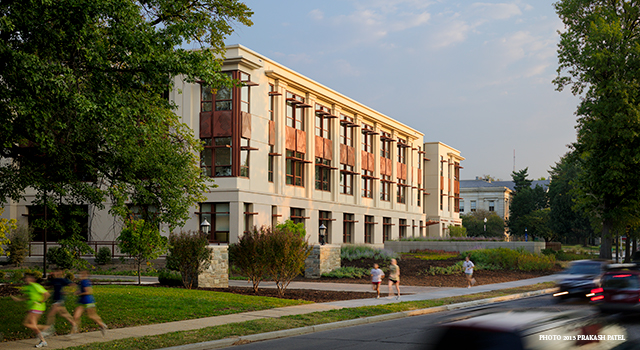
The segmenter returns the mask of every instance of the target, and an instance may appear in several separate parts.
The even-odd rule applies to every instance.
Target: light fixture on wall
[[[322,245],[326,244],[325,243],[325,234],[327,227],[323,224],[321,224],[319,228],[319,243]]]
[[[204,219],[202,223],[200,225],[201,231],[206,235],[208,235],[210,231],[210,226],[211,226],[209,222],[205,219]]]

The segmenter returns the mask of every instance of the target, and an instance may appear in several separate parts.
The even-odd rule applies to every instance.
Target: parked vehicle
[[[593,289],[589,295],[592,302],[604,313],[631,313],[640,311],[640,267],[635,263],[629,263],[627,264],[611,264],[608,271],[603,275],[601,287]]]
[[[593,289],[600,287],[600,280],[610,262],[602,260],[579,260],[571,263],[567,270],[563,271],[558,277],[556,284],[559,289],[553,296],[559,301],[571,298],[584,298],[588,300],[586,296]]]
[[[603,317],[599,317],[596,311],[587,309],[561,312],[554,310],[534,309],[536,310],[513,310],[475,315],[469,316],[440,326],[437,332],[435,341],[430,350],[514,350],[543,349],[563,350],[567,349],[612,349],[618,346],[623,346],[627,337],[625,329]]]

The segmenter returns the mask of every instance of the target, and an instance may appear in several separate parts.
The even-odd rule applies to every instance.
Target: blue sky
[[[515,166],[518,170],[528,166],[531,178],[547,177],[549,168],[569,149],[565,146],[575,140],[575,110],[579,100],[568,91],[556,92],[552,81],[556,75],[558,31],[563,27],[553,8],[553,1],[471,1],[369,0],[279,1],[247,0],[246,4],[255,12],[252,27],[236,26],[236,32],[226,40],[227,44],[241,44],[424,133],[426,141],[440,141],[458,149],[466,159],[463,163],[462,179],[469,179],[488,174],[508,181],[514,166],[514,149],[516,155]]]

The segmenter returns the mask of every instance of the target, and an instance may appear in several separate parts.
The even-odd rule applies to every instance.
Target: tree
[[[117,240],[120,251],[132,257],[137,268],[138,282],[141,285],[141,268],[142,264],[147,263],[151,260],[155,259],[166,252],[168,248],[167,238],[161,235],[157,227],[143,220],[130,221],[121,232]]]
[[[188,289],[191,289],[198,286],[198,276],[211,266],[212,257],[211,250],[207,248],[209,244],[207,235],[198,232],[186,232],[182,231],[177,234],[171,233],[169,237],[169,246],[170,257],[177,266],[181,274],[183,286]]]
[[[240,269],[243,274],[251,281],[254,292],[258,292],[259,285],[265,276],[268,262],[266,259],[265,248],[265,242],[264,238],[270,229],[263,225],[259,230],[255,228],[245,233],[240,237],[238,242],[229,246],[229,253],[230,259],[236,267]]]
[[[574,189],[573,180],[577,178],[580,171],[579,164],[568,152],[553,166],[549,172],[551,178],[548,193],[550,209],[549,218],[549,227],[566,243],[569,241],[580,241],[585,245],[589,244],[588,239],[594,235],[593,227],[584,212],[575,208],[576,193]]]
[[[48,208],[51,197],[64,204],[91,204],[101,210],[107,198],[113,202],[111,213],[127,218],[130,204],[153,208],[155,220],[176,228],[188,218],[188,208],[201,199],[208,186],[200,173],[198,154],[201,144],[189,127],[181,122],[174,112],[176,105],[168,99],[167,92],[174,90],[173,78],[179,76],[190,82],[201,81],[214,87],[233,84],[220,70],[225,37],[233,31],[232,22],[251,26],[251,11],[238,0],[163,0],[143,1],[121,0],[62,0],[58,1],[8,0],[0,3],[0,141],[0,158],[12,160],[0,162],[0,202],[23,199],[26,188],[36,189],[36,201]],[[200,50],[183,49],[185,43],[195,44]]]
[[[515,192],[511,201],[509,209],[510,210],[509,219],[507,223],[508,228],[511,235],[523,235],[526,233],[532,236],[532,237],[540,233],[527,226],[526,216],[537,210],[543,209],[548,207],[548,202],[545,190],[542,186],[538,185],[534,188],[531,188],[532,180],[527,179],[528,175],[528,168],[516,172],[512,172],[512,178],[515,184],[514,187]]]
[[[461,216],[463,228],[464,226],[467,231],[467,236],[472,237],[478,237],[482,236],[489,237],[504,237],[505,227],[504,220],[494,212],[490,212],[485,210],[477,210]],[[487,218],[486,231],[485,230],[485,226],[484,219]]]
[[[293,226],[284,224],[285,225],[278,225],[275,229],[267,230],[263,236],[264,242],[264,258],[267,263],[267,272],[275,282],[280,296],[284,295],[285,291],[289,284],[295,277],[299,275],[304,268],[306,259],[310,254],[313,248],[308,243],[304,235],[301,234],[299,230],[292,230],[288,228]],[[294,224],[293,228],[300,227]]]
[[[600,250],[600,258],[611,259],[611,233],[616,223],[629,216],[638,216],[638,199],[640,195],[640,28],[640,8],[636,0],[591,0],[561,0],[555,4],[556,11],[566,28],[560,34],[558,53],[559,64],[557,77],[554,81],[558,91],[570,86],[572,94],[582,96],[577,109],[577,140],[571,146],[582,170],[574,181],[577,194],[577,205],[592,216],[598,217],[602,226],[602,242]]]
[[[459,226],[449,225],[448,228],[450,237],[466,237],[467,235],[467,229],[463,226]]]
[[[11,243],[8,236],[10,231],[17,229],[16,220],[14,219],[8,219],[0,218],[0,255],[3,255],[5,251],[3,247]],[[0,208],[0,215],[2,215],[4,211],[4,208]]]

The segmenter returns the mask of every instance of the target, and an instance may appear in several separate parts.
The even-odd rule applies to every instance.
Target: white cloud
[[[446,26],[442,27],[442,30],[437,33],[433,36],[431,45],[436,48],[440,48],[452,45],[461,42],[465,41],[469,32],[474,28],[464,21],[459,20],[455,20],[446,24]]]
[[[310,10],[309,15],[313,20],[320,21],[324,19],[324,12],[318,9],[315,9],[311,11]]]
[[[484,20],[502,20],[510,18],[516,16],[523,15],[518,5],[514,4],[501,3],[497,4],[485,3],[475,3],[470,6],[471,12],[476,16],[477,16]]]

